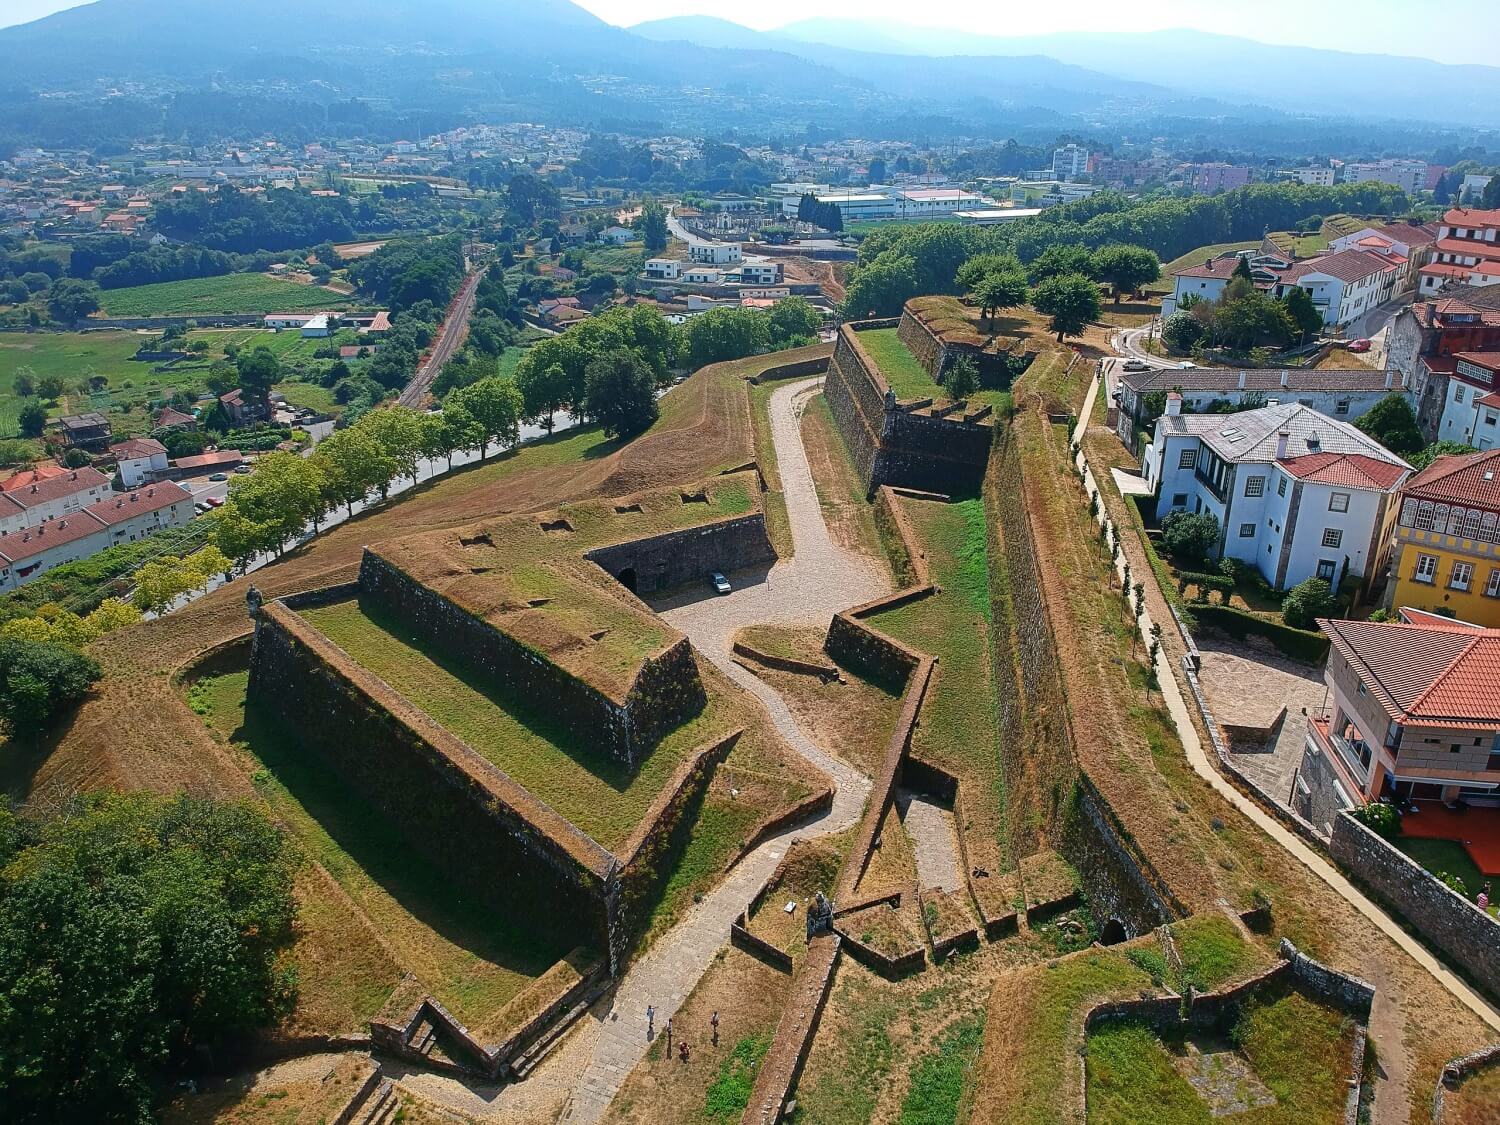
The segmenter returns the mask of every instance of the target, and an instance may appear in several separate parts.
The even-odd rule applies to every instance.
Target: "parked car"
[[[218,508],[224,503],[224,499],[220,497],[208,497],[205,502],[210,508]]]
[[[194,504],[195,511],[201,514],[212,510],[212,506],[207,503],[202,501],[199,501]]]
[[[241,475],[248,474],[252,471],[250,466],[242,464],[236,467],[233,472]]]
[[[1148,370],[1148,364],[1142,360],[1137,358],[1133,358],[1127,360],[1123,365],[1123,370],[1131,372],[1139,372]]]
[[[731,591],[731,586],[728,580],[722,573],[715,571],[710,574],[710,580],[713,587],[717,594],[722,595],[728,595]]]
[[[1352,353],[1362,353],[1367,352],[1371,349],[1372,343],[1370,339],[1364,338],[1360,338],[1352,341],[1347,345],[1347,350]]]
[[[1183,361],[1177,364],[1177,369],[1184,370],[1194,369],[1197,367],[1196,363],[1189,361]]]
[[[220,472],[209,475],[208,480],[211,482],[224,482],[228,480],[227,474]]]

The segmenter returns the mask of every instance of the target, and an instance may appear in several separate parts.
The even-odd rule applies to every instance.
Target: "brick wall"
[[[1456,966],[1480,984],[1491,996],[1500,996],[1500,924],[1425,871],[1420,865],[1349,815],[1342,812],[1334,818],[1329,852],[1338,864],[1401,913],[1409,925]]]

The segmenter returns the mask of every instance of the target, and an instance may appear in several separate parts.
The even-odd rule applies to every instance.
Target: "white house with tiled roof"
[[[1238,559],[1255,567],[1274,588],[1286,589],[1310,577],[1322,577],[1336,588],[1345,576],[1366,576],[1380,555],[1379,538],[1392,497],[1411,472],[1410,466],[1357,428],[1296,403],[1228,414],[1182,415],[1182,397],[1172,392],[1143,458],[1144,474],[1157,494],[1156,519],[1181,511],[1210,514],[1221,526],[1217,557]]]
[[[1296,811],[1325,832],[1338,812],[1385,796],[1403,800],[1492,801],[1500,788],[1500,692],[1495,685],[1500,666],[1500,632],[1422,614],[1404,614],[1400,623],[1339,620],[1318,621],[1332,643],[1325,671],[1329,699],[1324,714],[1309,718],[1304,754],[1293,788],[1292,803]]]
[[[1453,282],[1482,288],[1500,282],[1500,209],[1453,208],[1445,212],[1439,226],[1438,237],[1433,244],[1433,257],[1420,271],[1419,294],[1429,297]]]

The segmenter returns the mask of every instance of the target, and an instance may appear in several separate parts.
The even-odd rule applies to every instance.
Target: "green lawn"
[[[323,867],[374,924],[399,961],[469,1026],[478,1026],[568,951],[542,942],[525,928],[525,921],[497,910],[455,888],[453,881],[404,841],[385,818],[370,815],[369,807],[347,784],[270,715],[245,715],[246,671],[200,680],[190,689],[189,700],[211,729],[247,750],[259,763],[253,779],[257,789],[292,833],[301,849]],[[365,1020],[377,1012],[396,981],[341,979],[336,982],[348,1007]]]
[[[1490,915],[1500,917],[1500,896],[1495,893],[1494,880],[1486,878],[1462,845],[1456,841],[1399,836],[1392,841],[1396,847],[1434,875],[1445,874],[1456,876],[1462,880],[1468,897],[1472,900],[1486,883],[1491,885],[1490,899],[1496,903],[1489,908]]]
[[[925,702],[912,747],[921,757],[958,772],[962,780],[984,796],[967,806],[975,830],[994,838],[1004,852],[1003,812],[1004,788],[1000,770],[998,702],[991,673],[988,638],[991,616],[986,524],[982,499],[952,503],[900,500],[930,564],[932,581],[940,588],[937,594],[870,617],[870,625],[940,660]]]
[[[102,315],[114,317],[135,317],[224,313],[263,313],[279,311],[320,310],[348,307],[350,299],[324,288],[281,279],[263,274],[240,273],[214,277],[162,283],[102,291],[100,297]]]
[[[698,716],[669,735],[634,773],[549,721],[543,702],[508,699],[483,676],[447,659],[435,659],[403,624],[352,601],[305,610],[303,615],[352,658],[547,803],[606,848],[617,847],[630,834],[683,757],[721,728],[714,701]]]
[[[1238,1048],[1256,1077],[1277,1100],[1272,1104],[1252,1107],[1233,1114],[1233,1119],[1246,1125],[1330,1125],[1342,1121],[1347,1088],[1342,1077],[1350,1062],[1352,1021],[1293,992],[1274,999],[1252,1002],[1224,1041],[1205,1045],[1214,1052]],[[1108,1025],[1089,1037],[1087,1057],[1087,1120],[1093,1125],[1126,1125],[1148,1119],[1161,1125],[1208,1125],[1218,1119],[1172,1061],[1187,1048],[1179,1036],[1165,1041],[1141,1024],[1120,1023]],[[1237,1093],[1242,1089],[1228,1076],[1219,1085]]]
[[[894,390],[898,399],[903,401],[929,398],[944,400],[949,398],[943,387],[932,379],[928,372],[899,338],[897,327],[860,332],[858,339],[879,368],[888,385]],[[968,399],[973,405],[989,405],[999,414],[1009,413],[1011,401],[1011,392],[1000,390],[979,390]]]

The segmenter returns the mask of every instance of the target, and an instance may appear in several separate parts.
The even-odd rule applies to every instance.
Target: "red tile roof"
[[[19,470],[11,476],[0,482],[0,492],[10,492],[29,487],[31,484],[54,477],[65,475],[70,471],[55,462],[45,461],[34,464],[31,468]]]
[[[1401,466],[1360,454],[1324,452],[1281,460],[1279,464],[1292,476],[1309,482],[1383,492],[1395,485],[1407,471]]]
[[[1373,696],[1393,719],[1427,725],[1463,728],[1500,726],[1500,630],[1441,625],[1319,620],[1336,650],[1349,662]]]
[[[1349,283],[1358,281],[1377,273],[1383,272],[1394,268],[1392,261],[1385,256],[1361,250],[1351,249],[1310,259],[1296,264],[1282,275],[1283,281],[1294,281],[1313,273],[1323,273]]]
[[[112,526],[136,517],[192,499],[192,493],[173,482],[163,482],[132,492],[118,495],[87,507],[85,511],[104,524]]]
[[[1431,224],[1391,223],[1371,228],[1382,235],[1411,246],[1424,246],[1432,243],[1437,238],[1437,228]]]
[[[1453,358],[1457,361],[1464,361],[1491,371],[1500,370],[1500,351],[1492,350],[1490,351],[1468,351],[1453,353]]]
[[[170,407],[164,407],[156,417],[155,422],[156,427],[171,427],[193,423],[197,420],[191,415]]]
[[[1443,223],[1450,226],[1471,227],[1495,225],[1500,226],[1500,209],[1453,208],[1443,214]]]
[[[9,494],[25,507],[36,506],[94,488],[109,488],[109,478],[92,467],[86,466],[75,470],[68,470],[65,475],[52,476],[20,489],[12,490]]]
[[[244,460],[240,450],[221,450],[204,454],[180,457],[173,463],[176,468],[192,470],[232,464],[239,464]]]
[[[1401,496],[1432,500],[1436,502],[1474,504],[1500,509],[1500,450],[1487,450],[1469,454],[1453,454],[1441,456],[1412,477],[1401,491]]]
[[[118,460],[135,459],[148,459],[157,455],[165,455],[167,450],[160,442],[150,438],[133,438],[110,445],[110,451]]]
[[[1434,246],[1437,251],[1484,258],[1490,258],[1500,255],[1500,244],[1479,240],[1451,237],[1437,239]]]
[[[85,510],[62,519],[49,521],[32,528],[6,533],[0,531],[0,556],[11,563],[19,563],[54,548],[74,542],[105,530],[105,524]]]

